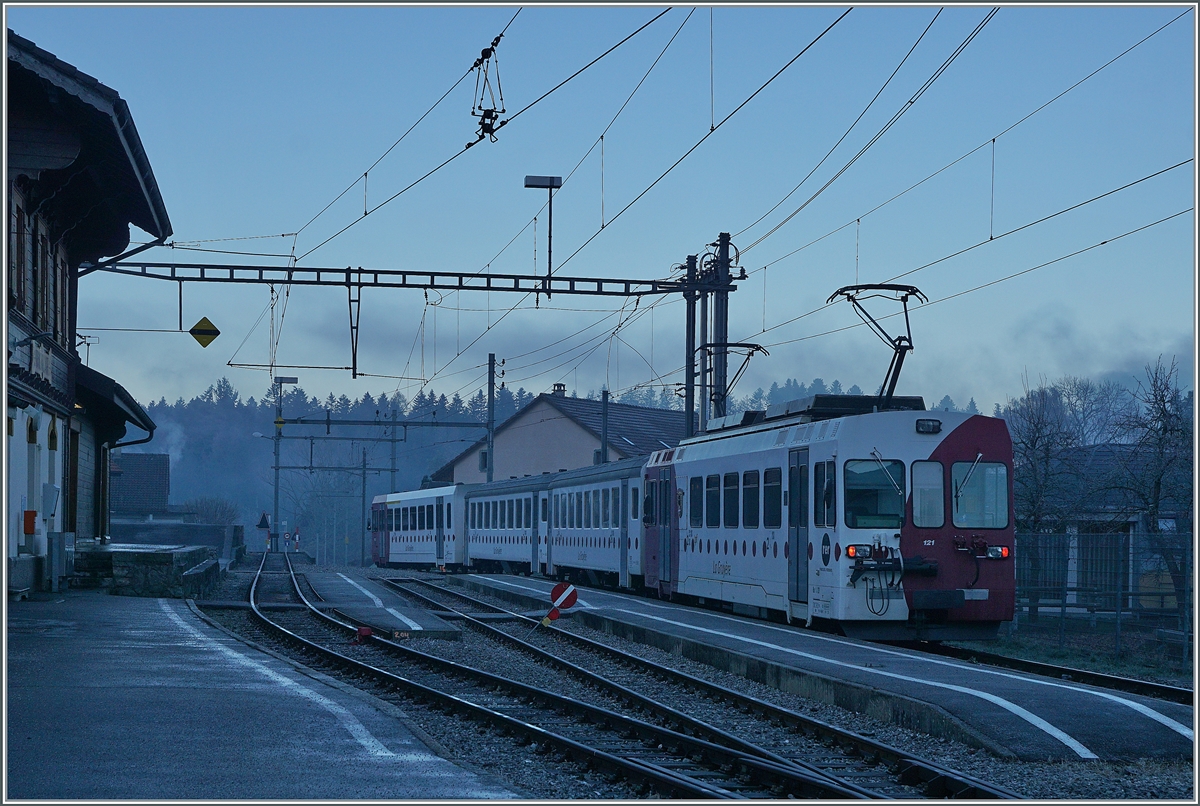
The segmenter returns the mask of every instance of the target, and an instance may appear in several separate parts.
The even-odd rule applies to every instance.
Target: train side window
[[[763,471],[763,526],[768,529],[777,529],[781,527],[782,521],[782,473],[781,468],[768,468]]]
[[[713,474],[706,477],[705,483],[706,493],[706,516],[705,525],[709,528],[718,528],[721,522],[720,509],[720,475]]]
[[[655,516],[657,512],[657,485],[652,481],[647,482],[645,497],[643,504],[643,522],[648,525],[653,525]]]
[[[575,499],[576,513],[575,524],[576,528],[584,528],[584,522],[585,500],[583,491],[575,492]]]
[[[601,528],[601,491],[597,489],[592,491],[591,499],[592,507],[592,518],[593,528]]]
[[[401,510],[401,531],[406,532],[409,530],[409,512],[407,507],[403,507]]]
[[[904,525],[904,514],[906,501],[904,463],[896,460],[882,460],[876,452],[875,458],[864,460],[847,460],[844,465],[844,523],[851,528],[871,528],[898,529]]]
[[[548,514],[549,502],[547,498],[542,498],[540,501],[540,520],[544,523],[548,523]]]
[[[823,496],[816,504],[823,507],[825,511],[825,525],[831,528],[836,527],[836,461],[826,461],[825,466],[825,480]]]
[[[613,527],[619,527],[621,522],[621,496],[619,487],[613,487],[611,490],[612,512],[612,518],[611,522]]]
[[[601,506],[602,518],[601,526],[607,529],[610,525],[610,513],[611,509],[610,492],[609,487],[602,490],[602,502]]]
[[[524,502],[524,528],[532,528],[532,520],[533,502],[531,498],[526,498]]]
[[[629,516],[630,520],[637,520],[639,508],[639,490],[637,486],[631,486],[630,489],[631,493],[630,500]]]
[[[418,527],[421,531],[425,529],[425,511],[424,507],[418,507]]]
[[[448,503],[444,506],[446,506],[446,529],[453,529],[452,522],[452,518],[451,514],[452,510],[452,505]]]
[[[591,528],[593,523],[592,514],[592,491],[588,490],[583,492],[583,524],[584,528]]]
[[[700,528],[703,524],[704,482],[703,477],[697,476],[689,479],[689,523],[691,528]]]
[[[737,472],[723,474],[723,497],[724,513],[723,524],[725,528],[737,528],[739,512],[739,481]]]
[[[435,507],[436,519],[436,528],[443,528],[445,524],[444,523],[444,517],[442,509],[440,505],[436,505]]]
[[[515,500],[511,499],[507,502],[507,517],[506,528],[513,529],[516,522],[514,516]]]
[[[744,528],[754,529],[759,527],[759,471],[753,470],[744,472],[742,483],[742,502],[743,516],[742,523]]]
[[[553,494],[551,502],[551,510],[553,519],[551,523],[552,528],[560,528],[560,496],[557,494]]]

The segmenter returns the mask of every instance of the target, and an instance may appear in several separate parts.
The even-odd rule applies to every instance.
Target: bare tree
[[[1119,436],[1119,425],[1123,417],[1128,416],[1132,407],[1127,391],[1119,384],[1112,381],[1096,382],[1090,379],[1071,376],[1065,376],[1054,383],[1060,395],[1069,426],[1073,433],[1077,445],[1088,446],[1116,441]]]
[[[240,518],[240,511],[236,504],[226,499],[214,497],[197,497],[182,503],[185,510],[196,514],[198,522],[206,524],[213,524],[225,526],[235,524]]]
[[[1025,560],[1028,564],[1031,585],[1028,590],[1030,621],[1036,621],[1038,614],[1039,588],[1048,586],[1043,554],[1048,549],[1040,535],[1058,526],[1070,513],[1077,495],[1077,477],[1068,458],[1068,452],[1079,444],[1059,388],[1042,381],[1036,389],[1030,389],[1026,378],[1022,398],[1008,400],[1003,413],[1013,442],[1014,458],[1013,494],[1016,517],[1020,527],[1030,533],[1028,544],[1024,548]]]
[[[1178,384],[1178,368],[1174,357],[1167,366],[1160,356],[1153,366],[1147,364],[1145,379],[1131,395],[1133,406],[1118,420],[1118,429],[1129,449],[1117,453],[1108,487],[1122,496],[1124,509],[1130,514],[1139,513],[1144,516],[1144,525],[1151,547],[1162,559],[1171,577],[1181,618],[1186,618],[1191,586],[1191,562],[1190,541],[1163,536],[1163,515],[1171,514],[1176,522],[1190,522],[1193,509],[1193,393],[1184,394]]]

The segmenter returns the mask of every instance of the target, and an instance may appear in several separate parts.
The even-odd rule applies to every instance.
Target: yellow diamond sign
[[[206,347],[221,334],[220,332],[206,316],[200,320],[191,328],[189,332],[202,347]]]

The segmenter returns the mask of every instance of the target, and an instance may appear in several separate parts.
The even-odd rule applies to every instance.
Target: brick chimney
[[[560,397],[565,397],[565,383],[553,383],[552,394]]]

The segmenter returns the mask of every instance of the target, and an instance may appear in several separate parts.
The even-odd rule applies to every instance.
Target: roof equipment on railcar
[[[879,410],[886,410],[890,407],[900,372],[906,353],[913,349],[907,303],[910,297],[915,297],[922,302],[928,302],[928,298],[914,286],[893,284],[863,284],[843,287],[834,292],[826,302],[831,304],[838,296],[843,296],[852,303],[856,312],[866,325],[893,349],[894,353],[879,394],[880,401]],[[863,307],[859,300],[881,297],[897,300],[903,305],[906,332],[893,338],[883,328]]]

